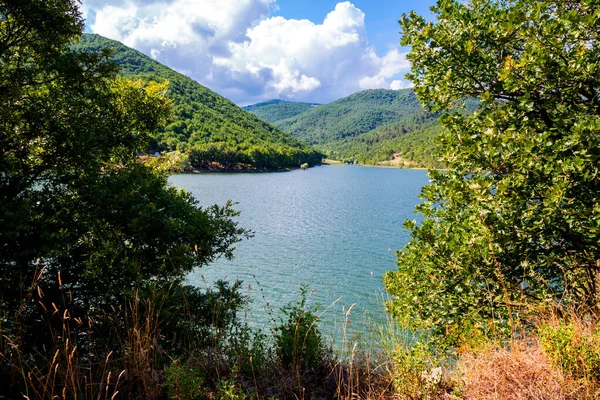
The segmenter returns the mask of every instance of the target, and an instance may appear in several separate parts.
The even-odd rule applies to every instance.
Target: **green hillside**
[[[379,89],[359,92],[328,104],[317,107],[312,110],[276,123],[278,127],[298,138],[314,145],[318,145],[360,135],[371,131],[381,126],[415,116],[423,111],[421,106],[413,91],[409,89],[396,91]]]
[[[331,158],[342,161],[374,165],[382,163],[387,165],[437,168],[444,167],[439,161],[437,137],[442,128],[438,123],[438,114],[428,112],[423,108],[411,88],[397,91],[379,89],[359,92],[345,98],[317,107],[291,118],[273,123],[292,135],[313,145]],[[465,105],[467,112],[475,110],[479,103],[473,100],[467,100]]]
[[[95,52],[108,47],[113,50],[113,60],[121,69],[121,74],[127,77],[160,82],[169,80],[169,95],[173,100],[173,114],[167,124],[156,136],[150,151],[170,151],[177,150],[188,155],[193,167],[208,168],[280,169],[297,167],[305,162],[311,165],[319,163],[322,157],[320,153],[252,114],[243,110],[230,101],[185,76],[118,42],[94,34],[85,34],[74,47]]]
[[[244,107],[243,109],[252,113],[264,120],[270,123],[276,123],[282,120],[294,117],[298,115],[311,110],[320,105],[316,103],[308,103],[279,100],[272,100],[263,102]]]
[[[439,160],[438,152],[439,146],[436,139],[442,128],[437,122],[437,117],[427,114],[422,114],[412,119],[405,120],[380,127],[370,132],[354,137],[328,143],[320,146],[330,158],[364,164],[373,165],[381,163],[386,164],[386,160],[392,160],[388,165],[401,166],[412,166],[432,168],[440,168],[445,166]]]
[[[363,91],[319,107],[312,107],[303,113],[283,120],[269,119],[259,114],[261,109],[275,110],[281,105],[280,100],[256,105],[250,110],[263,118],[268,120],[294,136],[312,144],[333,159],[372,165],[395,158],[404,160],[397,165],[411,165],[427,167],[440,167],[436,153],[436,138],[441,128],[437,123],[437,115],[425,112],[411,88],[397,91],[380,89]]]

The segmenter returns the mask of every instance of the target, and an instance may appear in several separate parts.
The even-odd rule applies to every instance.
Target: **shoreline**
[[[301,168],[289,168],[291,169],[267,170],[263,170],[241,169],[195,169],[190,171],[186,171],[180,172],[186,174],[191,174],[214,173],[233,173],[231,174],[240,173],[247,173],[249,174],[258,173],[256,174],[263,173],[287,172]]]
[[[423,167],[409,166],[403,166],[383,165],[376,165],[360,164],[356,164],[358,165],[368,167],[380,168],[395,169],[401,169],[422,170],[428,170],[432,168]]]
[[[301,169],[300,166],[296,168],[292,168],[272,170],[244,169],[233,169],[229,168],[225,169],[198,169],[179,171],[174,172],[173,174],[251,174],[274,173],[282,173],[289,172]],[[414,170],[429,171],[431,168],[439,171],[445,171],[448,169],[440,168],[435,168],[411,166],[375,165],[357,163],[359,164],[347,164],[340,161],[326,159],[320,164],[315,165],[308,168],[309,169],[320,166],[356,166],[374,168],[406,170]]]

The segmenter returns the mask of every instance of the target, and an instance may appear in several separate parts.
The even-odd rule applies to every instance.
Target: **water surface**
[[[205,206],[215,204],[224,205],[228,199],[238,203],[234,208],[242,213],[237,219],[241,227],[254,230],[254,237],[237,245],[234,260],[219,260],[190,274],[189,283],[202,286],[217,279],[244,280],[244,292],[252,298],[250,323],[256,326],[271,326],[273,317],[277,320],[279,307],[298,298],[300,284],[306,284],[313,292],[311,302],[319,301],[323,310],[339,299],[323,316],[325,329],[332,330],[343,316],[343,308],[356,304],[353,313],[357,326],[362,323],[361,310],[380,311],[380,304],[376,297],[384,292],[381,280],[384,272],[395,268],[396,252],[409,240],[409,233],[402,227],[406,219],[417,219],[418,215],[413,212],[421,187],[428,183],[427,171],[349,166],[322,166],[309,169],[280,173],[256,173],[240,174],[212,173],[176,175],[169,178],[170,184],[187,189]]]

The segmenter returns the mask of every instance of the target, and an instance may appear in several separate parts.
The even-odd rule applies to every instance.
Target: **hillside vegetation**
[[[370,165],[379,164],[401,166],[413,166],[431,168],[443,168],[448,165],[441,159],[441,144],[438,137],[443,131],[443,126],[439,121],[440,113],[423,110],[413,116],[402,119],[392,123],[383,125],[369,132],[357,136],[336,141],[332,141],[319,146],[330,158]],[[464,104],[464,109],[459,112],[468,114],[476,110],[480,103],[475,99],[465,99]]]
[[[330,103],[316,107],[312,104],[275,100],[245,107],[249,111],[296,137],[311,144],[326,154],[328,158],[349,162],[374,165],[395,158],[403,160],[397,165],[410,165],[436,168],[442,166],[437,157],[435,140],[441,129],[437,122],[438,115],[426,112],[411,89],[397,91],[378,89],[362,91]]]
[[[200,168],[280,169],[297,167],[304,163],[311,165],[319,163],[321,159],[321,154],[266,122],[243,110],[230,101],[185,76],[118,42],[94,34],[84,34],[74,47],[79,50],[97,52],[107,48],[112,50],[111,60],[119,66],[121,75],[146,81],[169,82],[168,96],[173,100],[173,112],[166,125],[155,136],[149,150],[162,152],[176,150],[187,155],[193,167]]]
[[[413,91],[409,89],[397,91],[377,89],[359,92],[291,118],[277,122],[276,125],[285,131],[296,137],[314,145],[320,145],[369,132],[383,125],[399,121],[411,117],[422,112],[422,108]]]
[[[244,107],[243,109],[252,113],[264,120],[270,123],[274,124],[285,119],[291,118],[303,113],[311,110],[319,106],[321,104],[313,103],[308,103],[278,100],[271,100],[269,101],[263,102]]]
[[[437,139],[443,128],[437,123],[437,119],[428,114],[422,114],[410,120],[406,120],[382,126],[372,131],[355,137],[328,143],[322,147],[329,158],[368,165],[385,164],[387,160],[391,160],[393,165],[402,166],[415,166],[433,168],[440,168],[446,166],[439,159],[439,144]]]
[[[267,120],[294,136],[311,144],[326,154],[328,158],[346,162],[374,165],[414,166],[432,168],[441,168],[446,165],[440,161],[438,137],[442,130],[442,126],[438,123],[439,113],[425,111],[412,89],[394,90],[377,89],[362,91],[328,104],[312,107],[300,114],[286,119],[275,120],[285,113],[285,109],[306,109],[306,103],[285,102],[277,100],[246,107],[246,109]],[[472,98],[464,102],[467,112],[475,110],[480,103]]]

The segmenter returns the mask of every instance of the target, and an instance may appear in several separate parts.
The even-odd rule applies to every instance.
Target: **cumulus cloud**
[[[362,89],[369,89],[387,87],[395,90],[400,89],[399,85],[404,84],[403,81],[395,80],[388,84],[389,80],[397,76],[410,68],[410,64],[406,58],[406,55],[393,48],[382,58],[377,57],[374,53],[370,54],[370,57],[373,63],[377,65],[377,74],[370,76],[366,76],[359,81],[359,84]]]
[[[393,90],[399,90],[408,88],[412,88],[414,85],[405,81],[399,80],[393,80],[390,85],[390,89]]]
[[[272,98],[283,98],[321,102],[327,102],[363,89],[374,88],[396,89],[406,85],[401,79],[409,65],[404,54],[395,49],[380,57],[368,43],[364,13],[349,2],[338,3],[322,22],[317,23],[307,20],[287,19],[281,16],[269,17],[270,12],[277,7],[275,0],[84,0],[83,13],[88,17],[87,26],[91,31],[122,42],[143,52],[239,103],[244,104]]]

